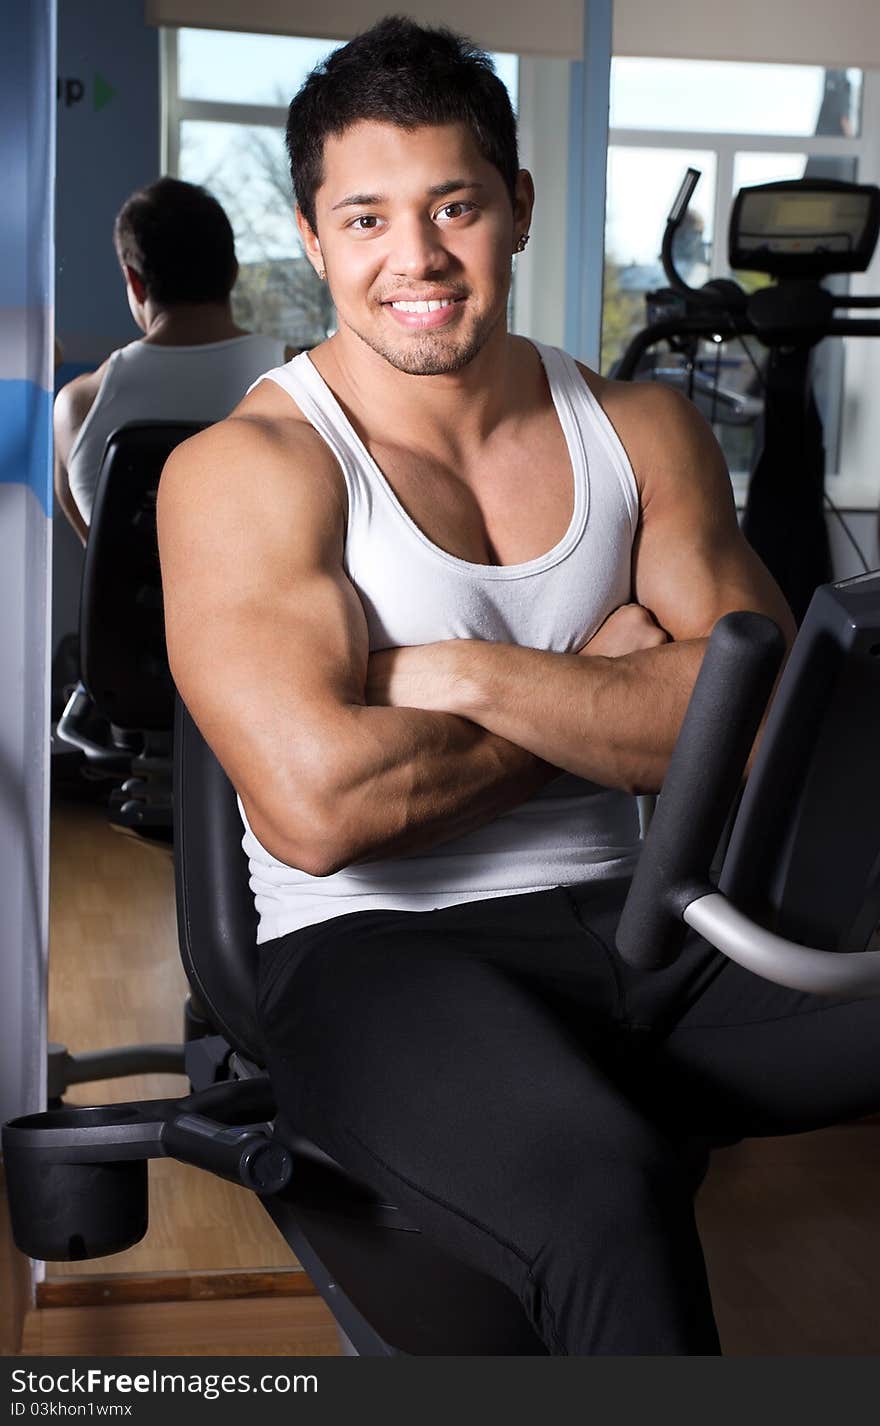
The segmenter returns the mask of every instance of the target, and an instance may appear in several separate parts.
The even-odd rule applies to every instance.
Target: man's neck
[[[163,307],[149,303],[146,312],[146,329],[143,339],[148,344],[178,346],[201,345],[214,343],[244,335],[244,330],[233,321],[229,302],[217,303],[181,303]]]
[[[540,361],[533,347],[499,327],[468,365],[456,372],[433,376],[419,376],[400,371],[352,333],[341,331],[310,354],[316,366],[335,393],[369,431],[380,431],[392,420],[388,438],[403,446],[473,452],[490,440],[507,418],[521,410],[527,389],[540,381]]]

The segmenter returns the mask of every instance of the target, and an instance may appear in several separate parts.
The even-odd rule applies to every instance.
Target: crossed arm
[[[663,638],[656,647],[632,648],[615,655],[601,655],[603,631],[612,640],[614,614],[595,642],[580,652],[591,655],[589,663],[580,656],[553,653],[497,643],[459,641],[391,651],[372,658],[367,693],[373,703],[403,707],[412,706],[467,718],[563,770],[599,783],[637,793],[658,791],[703,657],[705,637],[672,643]]]
[[[775,619],[790,643],[796,629],[779,589],[740,534],[727,471],[713,435],[689,403],[665,390],[628,388],[617,397],[640,405],[639,421],[628,429],[641,484],[641,519],[632,563],[636,606],[617,611],[581,653],[589,658],[494,643],[461,640],[384,652],[371,658],[367,691],[371,703],[411,706],[462,716],[560,768],[606,785],[640,793],[659,791],[712,628],[724,614],[737,609],[757,610]]]
[[[274,393],[258,387],[235,416],[177,447],[165,468],[159,490],[158,519],[168,650],[172,673],[189,710],[235,786],[257,838],[279,860],[318,876],[354,862],[404,854],[462,835],[530,797],[559,772],[530,753],[462,718],[409,708],[373,707],[366,703],[368,632],[362,605],[342,569],[345,511],[338,470],[325,445],[301,422],[277,419]]]
[[[529,797],[561,768],[632,791],[659,787],[714,622],[738,607],[765,611],[792,635],[791,617],[775,585],[739,535],[728,478],[711,434],[687,404],[651,396],[650,442],[636,454],[642,485],[642,516],[634,559],[634,598],[646,613],[619,610],[579,656],[462,640],[369,656],[364,612],[341,567],[345,512],[333,459],[302,422],[278,421],[277,397],[258,388],[233,418],[177,449],[160,488],[159,527],[171,668],[191,711],[238,789],[256,836],[279,859],[319,876],[356,861],[405,854],[461,835]]]

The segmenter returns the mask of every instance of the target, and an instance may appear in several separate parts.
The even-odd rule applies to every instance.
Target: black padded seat
[[[162,470],[173,448],[205,427],[203,422],[143,422],[125,425],[107,438],[85,554],[80,607],[80,660],[82,681],[101,714],[118,728],[128,730],[172,730],[174,712],[174,686],[169,672],[165,640],[163,602],[156,533],[156,497]]]
[[[84,559],[79,616],[80,683],[75,687],[54,730],[59,744],[77,748],[85,755],[85,775],[110,779],[107,807],[111,825],[167,848],[171,837],[171,753],[175,691],[168,664],[156,524],[157,492],[163,468],[173,448],[203,429],[206,423],[143,421],[122,426],[109,436],[104,449]],[[57,1104],[71,1084],[135,1074],[183,1072],[183,1044],[122,1046],[111,1050],[70,1055],[65,1046],[53,1044],[49,1050],[48,1084],[50,1101]],[[185,1034],[200,1023],[199,1007],[189,1001],[184,1012]]]
[[[350,1174],[319,1147],[279,1118],[274,1131],[294,1152],[294,1172],[289,1187],[263,1203],[360,1353],[368,1355],[548,1355],[514,1295],[505,1285],[465,1265],[433,1245],[390,1202]],[[238,1062],[257,1073],[263,1064],[262,1041],[255,1011],[257,966],[256,919],[247,861],[241,846],[243,829],[232,785],[178,697],[174,749],[174,856],[180,950],[188,979],[210,1022],[235,1051]]]

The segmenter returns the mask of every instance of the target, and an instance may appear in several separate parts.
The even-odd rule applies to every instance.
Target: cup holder
[[[44,1161],[38,1154],[10,1154],[8,1150],[5,1157],[8,1198],[14,1240],[21,1251],[32,1258],[53,1261],[82,1260],[120,1252],[144,1238],[148,1224],[148,1172],[146,1159],[73,1164]]]
[[[148,1227],[148,1160],[156,1126],[134,1105],[112,1105],[92,1108],[62,1108],[20,1117],[3,1126],[3,1148],[10,1216],[15,1243],[22,1252],[37,1260],[76,1261],[120,1252],[141,1240]]]
[[[35,1130],[42,1132],[46,1130],[104,1128],[124,1125],[144,1120],[140,1106],[136,1103],[90,1107],[63,1107],[18,1117],[10,1122],[7,1128],[13,1130],[17,1137],[18,1131]],[[40,1141],[33,1136],[29,1141],[34,1145]]]
[[[274,1112],[274,1101],[265,1076],[214,1085],[181,1099],[159,1099],[91,1107],[62,1107],[17,1118],[2,1126],[2,1143],[13,1237],[21,1252],[39,1260],[74,1261],[117,1253],[140,1241],[148,1227],[148,1158],[168,1156],[231,1180],[264,1196],[285,1189],[293,1169],[290,1151],[274,1140],[265,1119]]]

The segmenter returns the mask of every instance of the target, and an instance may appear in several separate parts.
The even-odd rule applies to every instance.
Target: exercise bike
[[[648,325],[631,340],[612,374],[622,380],[634,380],[647,353],[667,343],[682,360],[687,392],[705,408],[708,399],[722,420],[741,419],[743,412],[717,382],[721,348],[730,341],[741,341],[750,360],[754,360],[745,339],[754,338],[768,351],[763,369],[754,361],[754,370],[763,398],[763,445],[751,475],[743,525],[743,533],[778,582],[799,624],[816,588],[832,579],[824,508],[825,459],[822,423],[810,383],[811,350],[828,336],[880,337],[880,319],[837,315],[843,311],[880,307],[880,297],[831,293],[821,282],[832,275],[864,272],[871,262],[880,229],[880,188],[826,179],[806,178],[743,188],[734,202],[727,236],[730,269],[766,274],[776,281],[751,293],[733,279],[716,277],[697,290],[684,282],[674,262],[674,242],[701,174],[689,167],[668,216],[660,255],[669,289],[648,295]],[[702,342],[712,342],[715,355],[705,360],[698,352]],[[716,367],[714,386],[709,373]]]
[[[180,946],[185,970],[214,1032],[187,1044],[188,1097],[26,1114],[4,1126],[2,1135],[13,1233],[21,1251],[37,1259],[83,1259],[120,1251],[143,1238],[148,1222],[148,1159],[171,1156],[254,1190],[337,1319],[347,1351],[363,1355],[546,1355],[545,1349],[509,1288],[437,1249],[399,1209],[349,1173],[277,1113],[255,1010],[256,921],[234,790],[180,701],[175,736],[175,868]],[[858,997],[880,995],[880,755],[880,572],[818,589],[788,660],[736,818],[717,884],[709,872],[782,657],[783,638],[770,619],[749,612],[727,615],[713,633],[618,927],[618,947],[625,958],[650,970],[675,960],[689,926],[749,970],[806,991]]]

